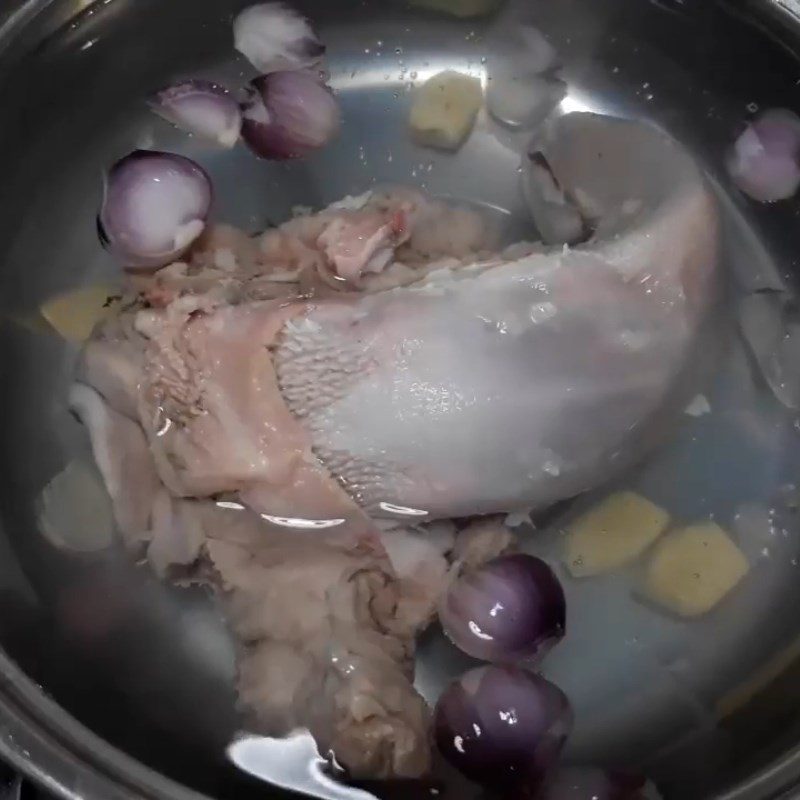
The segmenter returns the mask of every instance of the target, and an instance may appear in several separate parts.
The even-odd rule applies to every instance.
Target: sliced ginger
[[[420,145],[453,151],[459,148],[471,131],[483,102],[482,86],[478,78],[449,70],[433,76],[418,89],[411,109],[410,126],[413,138]]]
[[[640,495],[630,491],[621,491],[610,496],[572,523],[567,530],[566,547],[564,559],[565,566],[574,577],[586,577],[598,575],[624,566],[639,557],[666,530],[670,519],[667,512]]]
[[[40,309],[41,315],[65,340],[76,342],[82,342],[88,339],[97,323],[109,316],[113,304],[108,300],[114,294],[114,290],[108,286],[94,285],[76,289],[57,296],[45,302]]]
[[[728,595],[749,571],[748,561],[737,546],[720,526],[711,522],[691,526],[672,532],[658,544],[645,568],[644,583],[644,595],[658,605],[681,617],[692,618],[708,613]]]

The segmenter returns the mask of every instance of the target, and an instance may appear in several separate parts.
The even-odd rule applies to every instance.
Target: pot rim
[[[47,696],[43,688],[29,678],[0,649],[0,756],[21,773],[52,793],[65,800],[205,800],[212,798],[182,786],[148,767],[100,738]]]

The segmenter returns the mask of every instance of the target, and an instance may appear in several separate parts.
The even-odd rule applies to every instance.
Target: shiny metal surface
[[[93,225],[103,167],[134,146],[148,144],[189,154],[208,166],[217,188],[217,217],[255,231],[288,215],[293,205],[321,205],[380,181],[403,182],[506,210],[517,233],[527,229],[517,176],[518,157],[485,121],[457,157],[442,156],[413,147],[405,135],[410,84],[448,66],[480,74],[491,19],[462,20],[409,7],[403,0],[349,0],[296,3],[314,19],[329,46],[333,84],[341,94],[346,127],[335,145],[308,161],[287,166],[256,162],[245,150],[211,153],[149,116],[143,102],[148,93],[176,75],[210,75],[236,83],[250,72],[231,52],[230,20],[243,0],[30,0],[0,9],[0,169],[3,176],[0,223],[0,410],[0,753],[64,797],[109,800],[116,798],[256,798],[289,796],[244,777],[225,761],[224,749],[238,726],[232,691],[233,655],[222,621],[205,592],[164,586],[117,551],[72,558],[51,548],[36,529],[35,504],[39,490],[86,441],[63,403],[75,352],[29,322],[41,301],[62,289],[113,275],[115,267],[97,243]],[[774,798],[800,780],[800,623],[800,579],[787,558],[759,575],[757,587],[709,625],[686,629],[650,618],[609,583],[574,592],[570,599],[572,635],[547,668],[577,702],[579,724],[570,755],[577,761],[629,762],[658,776],[669,798]],[[662,125],[696,153],[718,185],[726,214],[728,267],[743,283],[796,278],[800,203],[756,209],[731,192],[722,173],[722,151],[750,108],[795,104],[800,80],[800,11],[793,0],[717,3],[705,0],[508,0],[502,13],[526,12],[560,49],[569,86],[568,107],[645,117]],[[639,481],[685,514],[729,513],[741,500],[758,499],[800,470],[800,443],[792,419],[766,411],[764,452],[723,424],[680,442]],[[463,663],[431,636],[423,643],[419,685],[430,694]],[[722,404],[738,393],[744,356],[733,335],[711,392]],[[731,714],[721,720],[713,711],[727,697]],[[428,796],[407,786],[402,797]],[[687,482],[705,486],[694,494],[685,490]]]

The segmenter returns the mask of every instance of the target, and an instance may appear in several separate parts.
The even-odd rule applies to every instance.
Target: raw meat
[[[287,326],[275,354],[279,380],[286,403],[310,431],[315,452],[369,514],[386,514],[387,507],[411,508],[441,518],[541,507],[595,486],[639,458],[656,437],[655,422],[685,366],[711,293],[711,279],[717,259],[717,218],[714,203],[690,157],[653,127],[581,114],[560,119],[531,154],[548,165],[565,197],[595,233],[585,245],[440,271],[406,289],[311,306]],[[552,210],[531,183],[532,208],[544,227]]]
[[[490,228],[473,210],[457,209],[408,189],[369,193],[295,219],[254,239],[223,225],[207,231],[184,261],[130,280],[129,293],[86,345],[71,402],[87,428],[125,541],[167,578],[210,583],[217,590],[239,645],[239,693],[255,727],[274,736],[305,726],[356,777],[419,777],[429,768],[428,711],[412,684],[415,635],[427,625],[452,571],[479,564],[514,545],[501,517],[474,519],[459,534],[449,519],[533,509],[596,485],[646,450],[683,368],[708,301],[717,252],[716,210],[692,161],[660,131],[635,123],[575,115],[560,119],[535,146],[528,193],[534,215],[544,230],[552,209],[578,219],[589,240],[572,250],[521,243],[497,255]]]

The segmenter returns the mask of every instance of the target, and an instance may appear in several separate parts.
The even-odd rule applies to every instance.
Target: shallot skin
[[[338,104],[330,89],[319,81],[319,77],[307,71],[274,72],[251,81],[243,107],[242,137],[250,149],[259,157],[272,160],[282,160],[304,157],[328,143],[338,131],[341,121]]]
[[[268,2],[251,6],[238,13],[233,25],[235,48],[245,56],[261,74],[266,74],[277,71],[302,69],[316,65],[324,55],[326,49],[306,19],[290,6],[281,2]]]
[[[211,181],[205,170],[189,158],[170,153],[137,150],[116,162],[106,176],[102,205],[96,222],[101,243],[130,269],[151,269],[163,266],[181,255],[204,230],[213,197]]]
[[[800,117],[786,109],[769,109],[748,125],[737,139],[727,156],[726,162],[729,173],[733,181],[740,190],[758,202],[771,203],[791,198],[800,186]]]
[[[197,79],[191,79],[166,87],[155,94],[148,103],[152,110],[182,130],[226,148],[234,147],[239,138],[242,122],[241,110],[237,101],[227,89],[213,82]]]
[[[467,654],[483,660],[507,662],[540,658],[564,636],[566,621],[566,604],[563,589],[550,567],[542,560],[528,554],[512,554],[499,557],[478,570],[463,575],[450,586],[440,602],[439,618],[448,637]]]
[[[468,778],[494,789],[512,790],[516,787],[539,787],[554,767],[573,725],[573,715],[567,698],[560,689],[539,676],[514,667],[489,666],[472,670],[448,687],[439,698],[434,714],[434,737],[442,755]]]

